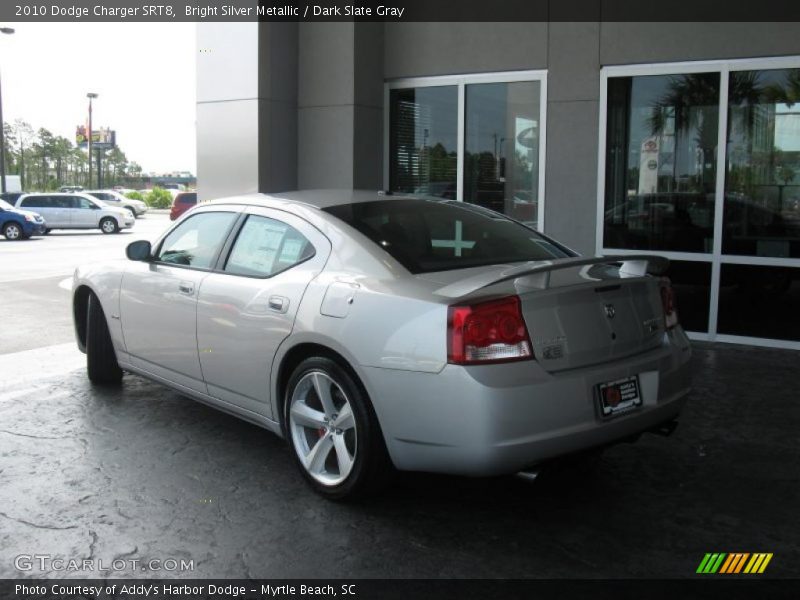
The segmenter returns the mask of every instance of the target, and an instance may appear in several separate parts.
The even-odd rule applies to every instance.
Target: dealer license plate
[[[633,376],[598,385],[598,396],[602,417],[609,417],[620,413],[629,411],[641,406],[642,402],[638,375]]]

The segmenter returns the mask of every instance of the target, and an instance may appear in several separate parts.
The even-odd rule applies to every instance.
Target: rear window
[[[195,192],[190,194],[179,194],[177,197],[177,202],[181,204],[191,204],[193,205],[197,203],[197,196]]]
[[[413,274],[459,269],[495,264],[544,260],[574,256],[570,251],[529,228],[504,216],[470,204],[452,201],[435,201],[405,198],[334,206],[323,209],[356,229],[381,247]]]

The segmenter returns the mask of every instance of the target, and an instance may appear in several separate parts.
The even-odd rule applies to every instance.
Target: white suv
[[[47,225],[47,232],[53,229],[86,229],[99,228],[105,234],[115,233],[122,229],[133,227],[135,216],[127,209],[110,206],[99,200],[84,193],[32,193],[20,196],[15,203],[17,208],[33,210],[43,216]]]
[[[128,198],[118,191],[112,190],[88,190],[81,193],[90,195],[98,199],[111,206],[121,207],[129,210],[137,217],[144,215],[148,209],[147,204],[139,200]]]

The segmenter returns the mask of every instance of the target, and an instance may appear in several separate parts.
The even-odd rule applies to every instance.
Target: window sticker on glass
[[[303,240],[297,239],[287,239],[284,243],[279,261],[286,263],[286,262],[293,263],[297,261],[305,244]]]
[[[263,277],[270,276],[291,266],[307,258],[310,245],[297,231],[287,225],[271,219],[254,215],[249,217],[238,236],[224,270],[239,275]]]

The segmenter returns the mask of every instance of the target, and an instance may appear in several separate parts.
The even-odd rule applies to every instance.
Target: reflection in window
[[[458,91],[456,86],[443,86],[392,90],[390,94],[390,189],[394,191],[456,199],[458,127]]]
[[[714,72],[682,75],[618,77],[608,79],[608,103],[604,243],[606,247],[694,252],[712,252],[720,74]]]
[[[538,223],[539,110],[540,82],[525,82],[466,85],[466,144],[464,164],[464,200],[506,214],[535,228]]]
[[[800,257],[800,103],[800,69],[732,72],[730,78],[726,186],[723,219],[723,253],[755,256]]]
[[[241,229],[225,266],[225,271],[233,274],[260,277],[269,277],[287,269],[309,258],[314,255],[314,248],[308,240],[292,227],[279,221],[260,216],[250,215]]]

